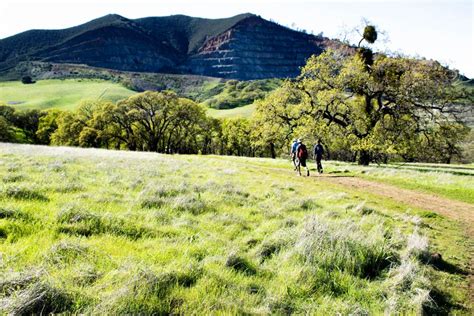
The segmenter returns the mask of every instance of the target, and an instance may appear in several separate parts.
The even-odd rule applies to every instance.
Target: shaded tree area
[[[218,154],[252,156],[258,154],[251,140],[251,121],[246,119],[215,119],[207,116],[205,108],[188,99],[178,97],[176,93],[170,91],[156,92],[147,91],[130,97],[115,104],[108,101],[83,101],[76,111],[49,110],[45,111],[20,111],[8,106],[0,106],[0,141],[40,144],[118,149],[146,151],[173,154]]]
[[[47,114],[47,112],[38,110],[32,110],[18,111],[11,107],[4,105],[0,105],[0,141],[7,142],[30,143],[41,143],[36,134],[41,117]]]

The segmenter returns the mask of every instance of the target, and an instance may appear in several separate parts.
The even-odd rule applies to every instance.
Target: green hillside
[[[119,84],[106,81],[94,80],[69,79],[67,80],[41,80],[34,84],[29,84],[25,85],[20,82],[0,82],[0,102],[21,109],[47,109],[51,108],[68,109],[74,109],[83,100],[90,99],[94,100],[99,99],[104,99],[114,101],[126,98],[135,93]]]
[[[0,314],[44,314],[53,313],[80,314],[308,314],[317,315],[444,314],[469,315],[468,276],[470,246],[462,223],[451,219],[449,213],[459,202],[441,199],[443,207],[408,199],[407,194],[396,194],[397,201],[384,195],[381,190],[370,190],[353,185],[362,174],[372,175],[373,168],[352,167],[348,164],[325,162],[325,176],[297,177],[291,170],[290,161],[231,157],[163,155],[152,153],[4,144],[0,144]],[[422,172],[406,170],[433,188],[444,184]],[[470,176],[450,174],[450,181],[469,184]],[[403,191],[430,201],[433,196],[410,191]],[[395,166],[385,177],[399,173]],[[442,259],[433,259],[432,253],[442,253]],[[402,189],[390,186],[389,195]]]
[[[120,84],[109,81],[92,79],[49,79],[39,81],[34,84],[25,85],[20,82],[0,82],[0,104],[5,104],[13,106],[19,109],[47,109],[51,108],[66,109],[75,109],[82,100],[106,99],[114,102],[128,97],[136,92],[124,87]],[[270,90],[276,87],[278,80],[263,80],[255,82],[244,82],[239,93],[229,92],[229,86],[235,87],[235,84],[220,83],[219,81],[197,81],[189,84],[175,80],[171,82],[172,75],[167,75],[160,81],[165,82],[185,96],[192,98],[208,107],[210,102],[214,104],[218,100],[223,104],[233,104],[237,108],[220,110],[209,108],[208,113],[214,117],[250,117],[254,110],[254,105],[244,105],[253,102],[253,98],[262,97]]]
[[[255,109],[255,105],[254,104],[250,104],[232,109],[223,109],[221,110],[209,108],[208,110],[208,114],[213,117],[218,118],[250,118]]]

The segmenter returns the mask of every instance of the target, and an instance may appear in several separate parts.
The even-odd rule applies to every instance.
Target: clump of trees
[[[331,151],[336,152],[341,156],[365,165],[377,158],[386,161],[391,157],[396,157],[411,161],[422,160],[450,162],[453,157],[460,155],[459,142],[468,134],[468,128],[459,121],[458,113],[472,105],[474,99],[471,91],[454,86],[455,73],[436,62],[399,57],[389,57],[383,54],[374,55],[370,48],[359,47],[356,54],[348,55],[343,52],[331,50],[310,58],[297,79],[286,83],[257,107],[257,118],[261,121],[262,129],[273,130],[266,137],[267,141],[280,144],[289,142],[294,135],[304,135],[311,140],[322,138]],[[364,41],[372,43],[378,38],[374,26],[367,26],[360,43]]]
[[[61,111],[56,109],[44,111],[33,110],[27,111],[20,111],[8,106],[0,106],[0,141],[13,142],[118,149],[148,151],[163,153],[202,154],[217,154],[255,156],[257,152],[251,140],[251,122],[246,119],[217,119],[207,116],[205,108],[188,99],[182,98],[172,91],[153,92],[148,91],[130,97],[115,104],[109,101],[85,101],[74,111]]]

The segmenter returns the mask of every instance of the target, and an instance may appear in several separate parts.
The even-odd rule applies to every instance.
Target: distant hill
[[[118,15],[108,15],[78,26],[60,30],[31,30],[0,40],[0,75],[26,61],[78,64],[127,71],[175,73],[180,74],[191,74],[242,80],[293,77],[299,74],[299,69],[312,54],[318,54],[328,47],[337,47],[342,45],[339,41],[295,31],[252,14],[242,14],[230,18],[220,19],[207,19],[178,15],[163,17],[151,17],[132,20]]]

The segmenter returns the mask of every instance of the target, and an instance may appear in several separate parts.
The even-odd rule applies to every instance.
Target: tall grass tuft
[[[152,237],[156,235],[156,231],[148,226],[141,225],[138,223],[108,214],[99,215],[73,206],[67,207],[58,214],[57,221],[59,225],[57,228],[59,232],[74,235],[90,236],[96,234],[109,234],[123,236],[134,239],[145,237]]]
[[[257,270],[255,266],[247,259],[235,253],[231,253],[227,258],[225,264],[225,266],[234,270],[238,272],[241,272],[248,275],[253,275],[257,273]]]
[[[7,314],[16,315],[43,314],[58,313],[68,311],[74,306],[72,298],[65,290],[57,287],[45,281],[38,281],[8,297],[0,301],[0,310]]]
[[[152,271],[145,267],[140,266],[130,269],[119,271],[115,274],[109,275],[110,281],[110,285],[119,284],[123,286],[114,289],[102,297],[100,302],[91,313],[124,314],[157,314],[162,315],[171,313],[177,308],[171,295],[174,288],[179,287],[191,287],[203,273],[200,269],[192,267],[185,271],[169,271],[158,273]]]
[[[18,186],[7,186],[1,193],[4,197],[19,200],[28,200],[49,201],[48,197],[41,193],[40,192],[39,190],[35,189]]]
[[[358,224],[348,221],[331,222],[325,221],[319,217],[313,216],[308,219],[296,245],[296,249],[306,263],[315,266],[319,267],[327,271],[339,270],[344,271],[353,275],[365,278],[372,278],[376,277],[391,264],[396,261],[396,254],[393,249],[391,240],[387,238],[384,230],[380,223],[374,223],[374,227],[368,232],[363,230]]]

